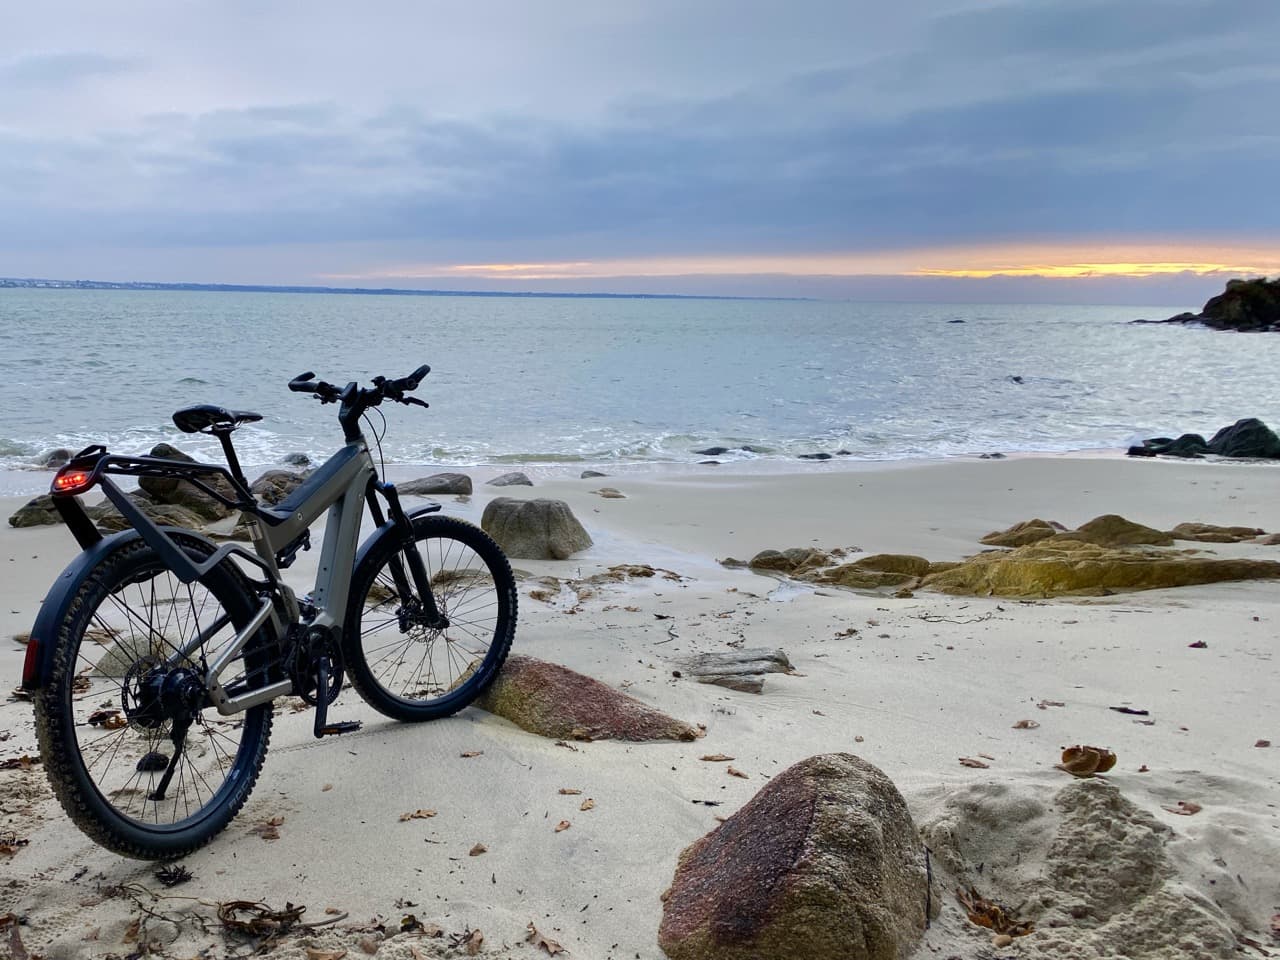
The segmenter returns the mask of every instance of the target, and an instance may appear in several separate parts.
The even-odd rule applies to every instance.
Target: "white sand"
[[[530,920],[577,958],[656,958],[660,902],[680,850],[731,813],[788,764],[816,753],[851,750],[881,767],[899,786],[934,843],[948,830],[965,838],[934,858],[945,884],[948,855],[986,866],[979,878],[1006,897],[1052,874],[1053,795],[1072,780],[1053,766],[1063,745],[1086,742],[1112,748],[1120,761],[1108,779],[1137,810],[1174,831],[1164,846],[1179,894],[1218,904],[1237,932],[1267,943],[1266,925],[1280,904],[1280,748],[1256,748],[1259,738],[1279,743],[1276,582],[1255,582],[1030,603],[918,593],[911,599],[789,586],[715,561],[790,546],[852,547],[952,560],[977,551],[981,534],[1036,516],[1074,525],[1106,512],[1165,529],[1185,520],[1280,529],[1280,469],[1270,466],[1053,457],[854,468],[822,465],[769,474],[730,466],[585,480],[540,478],[535,488],[487,488],[482,481],[509,468],[474,469],[476,496],[445,508],[475,521],[492,495],[565,498],[596,540],[596,546],[566,562],[514,562],[532,575],[587,576],[615,563],[646,563],[680,572],[684,581],[640,580],[605,588],[575,613],[522,596],[516,650],[589,673],[709,732],[697,744],[582,744],[567,750],[475,709],[424,727],[386,722],[346,691],[330,716],[366,721],[360,733],[317,743],[309,736],[310,714],[280,710],[263,776],[239,819],[209,847],[184,861],[197,879],[171,892],[212,901],[243,899],[306,904],[306,920],[324,920],[327,906],[349,915],[340,925],[380,918],[394,930],[407,912],[456,934],[468,926],[485,932],[485,956],[534,956],[522,941]],[[120,940],[134,911],[126,898],[95,902],[103,885],[138,882],[157,890],[152,866],[120,859],[84,840],[52,800],[37,770],[0,772],[0,827],[31,841],[0,866],[0,909],[27,916],[23,941],[53,958],[127,953]],[[0,528],[0,690],[17,685],[22,650],[7,638],[29,627],[45,589],[76,549],[66,530]],[[801,675],[768,677],[761,697],[673,679],[666,659],[737,643],[786,649]],[[950,894],[918,957],[990,956],[989,933],[967,924]],[[0,703],[0,759],[35,750],[28,704]],[[394,938],[380,947],[379,957],[434,956],[441,941]],[[1280,547],[1204,544],[1221,555],[1280,558]],[[187,922],[175,956],[219,942]],[[284,816],[280,840],[266,842],[248,831],[271,816]],[[350,947],[368,933],[330,931],[305,941]],[[736,779],[699,755],[729,753],[750,779]],[[1153,726],[1107,709],[1120,704],[1149,709]],[[1079,934],[1077,955],[1102,956],[1096,935]],[[1193,818],[1163,811],[1181,799],[1203,805]],[[426,807],[439,811],[433,819],[398,822],[400,813]],[[990,770],[966,769],[957,759],[986,753]],[[608,501],[589,492],[607,484],[627,497]],[[152,920],[150,935],[168,941],[173,926]],[[1038,932],[1010,949],[1037,956],[1035,944]],[[152,909],[169,914],[185,904],[168,900]],[[1019,719],[1037,720],[1038,730],[1012,730]],[[1142,936],[1131,924],[1107,935]],[[5,518],[22,501],[2,501]]]

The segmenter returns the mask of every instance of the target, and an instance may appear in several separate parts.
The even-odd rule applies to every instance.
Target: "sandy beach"
[[[1107,512],[1164,530],[1186,520],[1280,531],[1280,470],[1268,465],[1056,456],[750,471],[741,465],[619,474],[602,480],[536,475],[534,488],[484,485],[509,467],[469,468],[477,492],[469,499],[441,498],[446,511],[477,522],[492,496],[551,497],[567,501],[596,544],[567,561],[513,561],[526,576],[583,579],[618,563],[647,564],[679,575],[608,584],[573,602],[533,600],[522,582],[515,651],[569,666],[706,730],[697,743],[553,743],[475,708],[424,726],[397,724],[377,715],[346,689],[330,717],[365,721],[360,732],[318,742],[310,736],[311,717],[281,701],[263,775],[243,812],[217,840],[183,862],[195,879],[169,891],[154,879],[155,866],[109,855],[80,834],[53,800],[39,766],[0,770],[0,833],[22,843],[0,857],[0,914],[16,913],[26,950],[52,958],[126,956],[150,940],[164,956],[226,956],[231,950],[215,917],[218,902],[243,900],[307,906],[303,921],[325,925],[297,932],[274,950],[277,957],[413,957],[466,955],[465,932],[482,930],[481,957],[547,956],[525,936],[530,923],[576,959],[662,958],[656,934],[678,853],[744,804],[787,765],[819,753],[851,752],[878,766],[897,784],[934,853],[942,907],[914,957],[1191,956],[1149,941],[1143,922],[1125,913],[1121,882],[1111,920],[1034,933],[996,950],[989,931],[968,922],[951,893],[962,860],[1015,909],[1018,891],[1055,881],[1063,818],[1054,797],[1076,781],[1053,765],[1070,744],[1104,745],[1119,757],[1107,780],[1161,844],[1156,872],[1168,873],[1166,928],[1178,925],[1182,909],[1226,917],[1234,934],[1280,953],[1268,927],[1280,909],[1280,735],[1276,582],[1250,581],[1049,601],[952,596],[918,590],[909,598],[784,581],[719,563],[787,547],[842,548],[956,560],[981,551],[980,536],[1036,516],[1074,526]],[[36,753],[29,703],[7,698],[20,679],[23,648],[10,637],[29,629],[43,594],[77,548],[63,528],[14,529],[0,525],[0,760]],[[671,660],[737,645],[785,649],[797,674],[769,676],[759,696],[673,678]],[[1280,545],[1187,543],[1221,556],[1280,560]],[[1107,824],[1077,825],[1100,846],[1089,862],[1107,861]],[[288,578],[305,590],[315,553],[305,554]],[[444,935],[397,934],[407,914]],[[264,840],[252,828],[277,817],[279,839]],[[732,755],[739,778],[701,755]],[[1169,812],[1182,801],[1202,808],[1192,816]],[[400,821],[401,814],[425,808],[435,817]],[[603,484],[620,490],[620,500],[593,494]],[[1125,836],[1114,833],[1116,861],[1124,859]],[[985,770],[962,766],[960,758],[984,758]],[[24,501],[0,500],[5,519]]]

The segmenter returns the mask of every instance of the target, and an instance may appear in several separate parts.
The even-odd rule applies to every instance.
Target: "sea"
[[[259,412],[264,420],[238,430],[235,443],[247,470],[273,465],[298,452],[320,461],[342,444],[335,408],[287,390],[287,380],[307,370],[334,384],[405,375],[424,362],[433,368],[417,393],[431,408],[384,405],[386,424],[373,417],[387,464],[444,467],[506,464],[555,471],[598,465],[615,470],[706,461],[708,447],[729,447],[717,460],[801,463],[800,455],[828,453],[841,462],[919,460],[982,455],[1122,449],[1144,437],[1213,431],[1246,415],[1277,422],[1280,337],[1226,333],[1178,325],[1134,325],[1134,318],[1164,318],[1190,305],[1114,306],[970,305],[764,300],[482,297],[19,288],[0,290],[0,495],[47,490],[48,476],[31,463],[49,449],[103,443],[113,452],[137,454],[165,440],[203,459],[221,456],[213,438],[181,434],[170,421],[173,410],[200,402]]]

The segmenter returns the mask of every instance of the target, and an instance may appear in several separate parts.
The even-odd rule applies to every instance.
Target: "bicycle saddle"
[[[187,433],[199,432],[219,427],[233,431],[239,424],[263,420],[262,414],[246,411],[235,411],[209,404],[201,404],[180,409],[173,414],[172,420],[180,430]]]

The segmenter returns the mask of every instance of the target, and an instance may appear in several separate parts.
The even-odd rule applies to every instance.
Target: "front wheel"
[[[431,514],[413,518],[414,542],[407,548],[388,535],[363,559],[353,575],[349,609],[343,634],[344,655],[351,683],[366,702],[385,715],[403,721],[423,721],[449,716],[470,703],[489,686],[504,662],[513,640],[517,613],[517,591],[510,565],[500,548],[482,529],[460,519]],[[440,620],[431,622],[430,605],[416,594],[408,556],[410,549],[420,556]]]

